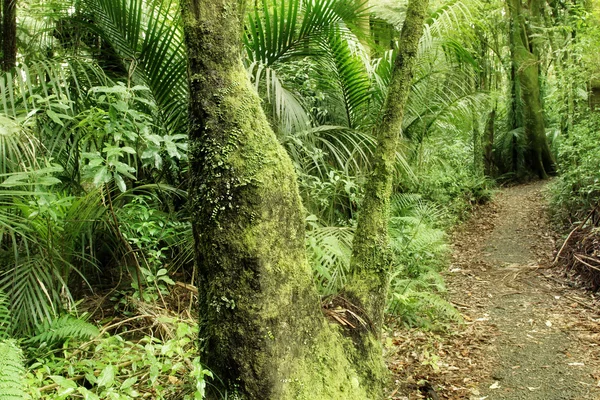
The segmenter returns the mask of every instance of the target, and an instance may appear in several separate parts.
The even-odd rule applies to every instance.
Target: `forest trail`
[[[600,315],[591,307],[593,295],[573,287],[551,266],[555,247],[555,238],[547,220],[543,195],[544,182],[503,189],[491,204],[481,207],[470,220],[454,231],[452,263],[446,276],[450,299],[464,316],[465,325],[453,332],[441,334],[411,332],[406,339],[396,340],[401,348],[414,350],[403,358],[401,349],[397,355],[408,371],[397,375],[398,383],[404,378],[408,382],[390,398],[401,399],[538,400],[569,400],[600,399]]]

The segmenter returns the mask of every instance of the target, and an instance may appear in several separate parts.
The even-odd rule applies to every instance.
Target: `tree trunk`
[[[3,0],[2,15],[2,49],[3,53],[2,66],[2,71],[8,71],[15,67],[16,63],[16,54],[17,50],[16,41],[16,0]]]
[[[305,252],[305,221],[292,163],[272,131],[253,87],[250,83],[241,58],[241,41],[244,0],[186,0],[181,3],[188,56],[190,95],[189,103],[191,176],[190,197],[198,274],[202,360],[223,383],[231,398],[270,400],[307,399],[375,399],[380,396],[383,381],[381,352],[359,357],[352,342],[340,333],[341,328],[328,322],[323,316]],[[372,335],[363,335],[363,342],[375,341]]]
[[[510,16],[512,20],[510,37],[511,41],[511,55],[517,69],[516,73],[519,83],[523,108],[523,115],[527,149],[526,156],[526,162],[530,170],[536,173],[542,179],[555,172],[555,163],[546,138],[540,90],[538,58],[535,53],[531,38],[531,34],[528,30],[529,22],[540,12],[535,1],[530,2],[529,18],[526,17],[520,0],[507,0]]]
[[[472,136],[473,146],[473,171],[476,176],[484,176],[484,164],[483,143],[482,136],[480,130],[480,126],[479,115],[475,112],[473,112]]]
[[[351,261],[352,281],[346,286],[345,293],[347,298],[366,313],[370,318],[372,329],[376,336],[380,336],[386,301],[391,260],[388,244],[388,225],[390,202],[392,191],[396,150],[401,134],[404,110],[410,90],[414,64],[428,6],[428,0],[409,0],[406,17],[401,33],[400,46],[396,60],[382,119],[377,132],[377,147],[374,153],[373,169],[367,181],[353,244],[353,252]]]
[[[360,41],[366,53],[370,58],[371,54],[371,47],[372,39],[371,35],[370,16],[370,7],[369,0],[362,0],[364,2],[358,12],[366,14],[359,22],[358,27],[360,31],[358,33]]]
[[[494,107],[488,116],[485,129],[484,138],[484,170],[486,176],[491,177],[493,172],[494,161],[493,152],[493,148],[495,132],[495,128],[496,108]]]

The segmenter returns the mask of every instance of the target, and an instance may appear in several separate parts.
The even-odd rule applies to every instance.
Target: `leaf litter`
[[[600,399],[600,301],[595,295],[582,289],[566,278],[560,269],[551,267],[557,248],[557,237],[547,221],[542,182],[505,188],[493,202],[477,209],[470,220],[458,227],[453,234],[453,251],[452,262],[445,277],[449,292],[449,299],[463,315],[464,323],[450,325],[443,333],[403,328],[388,320],[389,331],[384,339],[386,356],[393,379],[386,398],[395,400],[438,399],[499,400],[586,400]]]

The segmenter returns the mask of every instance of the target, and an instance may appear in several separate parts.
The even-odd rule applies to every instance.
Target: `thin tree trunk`
[[[371,40],[370,13],[370,7],[369,0],[361,0],[364,1],[361,8],[360,7],[360,12],[367,14],[359,23],[360,33],[359,31],[359,36],[360,41],[369,57],[371,56]]]
[[[2,48],[3,52],[2,67],[2,71],[8,71],[15,67],[16,63],[16,54],[17,50],[16,41],[16,0],[3,0],[2,25]]]
[[[347,298],[365,312],[370,318],[373,332],[380,336],[386,300],[391,260],[388,245],[388,224],[390,201],[392,191],[396,151],[401,134],[404,110],[410,90],[414,64],[428,6],[428,0],[409,0],[406,17],[401,33],[400,46],[396,60],[382,119],[377,130],[377,147],[374,153],[373,169],[368,179],[353,244],[353,252],[351,262],[351,270],[354,278],[347,286],[345,290]]]
[[[484,164],[483,143],[482,136],[480,130],[480,126],[479,115],[474,111],[472,116],[473,122],[472,130],[473,152],[473,170],[476,176],[484,176]]]
[[[382,352],[359,357],[352,342],[340,333],[341,328],[328,322],[323,316],[305,252],[305,222],[292,162],[272,131],[253,87],[250,83],[241,58],[242,17],[244,13],[244,0],[185,0],[181,3],[189,65],[190,98],[189,102],[191,175],[190,196],[198,273],[201,342],[204,350],[202,360],[224,384],[231,398],[255,400],[328,399],[377,399],[382,391]],[[367,334],[364,342],[374,341],[373,335]]]
[[[4,1],[3,1],[1,2],[0,3],[0,51],[4,52],[3,51],[4,34],[3,33],[3,17]],[[2,69],[3,59],[4,58],[0,59],[0,69]]]
[[[493,151],[495,128],[496,108],[494,107],[488,116],[485,129],[484,138],[484,168],[486,176],[491,177],[492,175],[494,162]]]

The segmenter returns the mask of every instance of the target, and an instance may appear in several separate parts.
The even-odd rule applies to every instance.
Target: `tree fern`
[[[25,399],[23,376],[25,372],[23,361],[22,351],[14,341],[0,340],[0,399],[5,400],[18,400]]]

